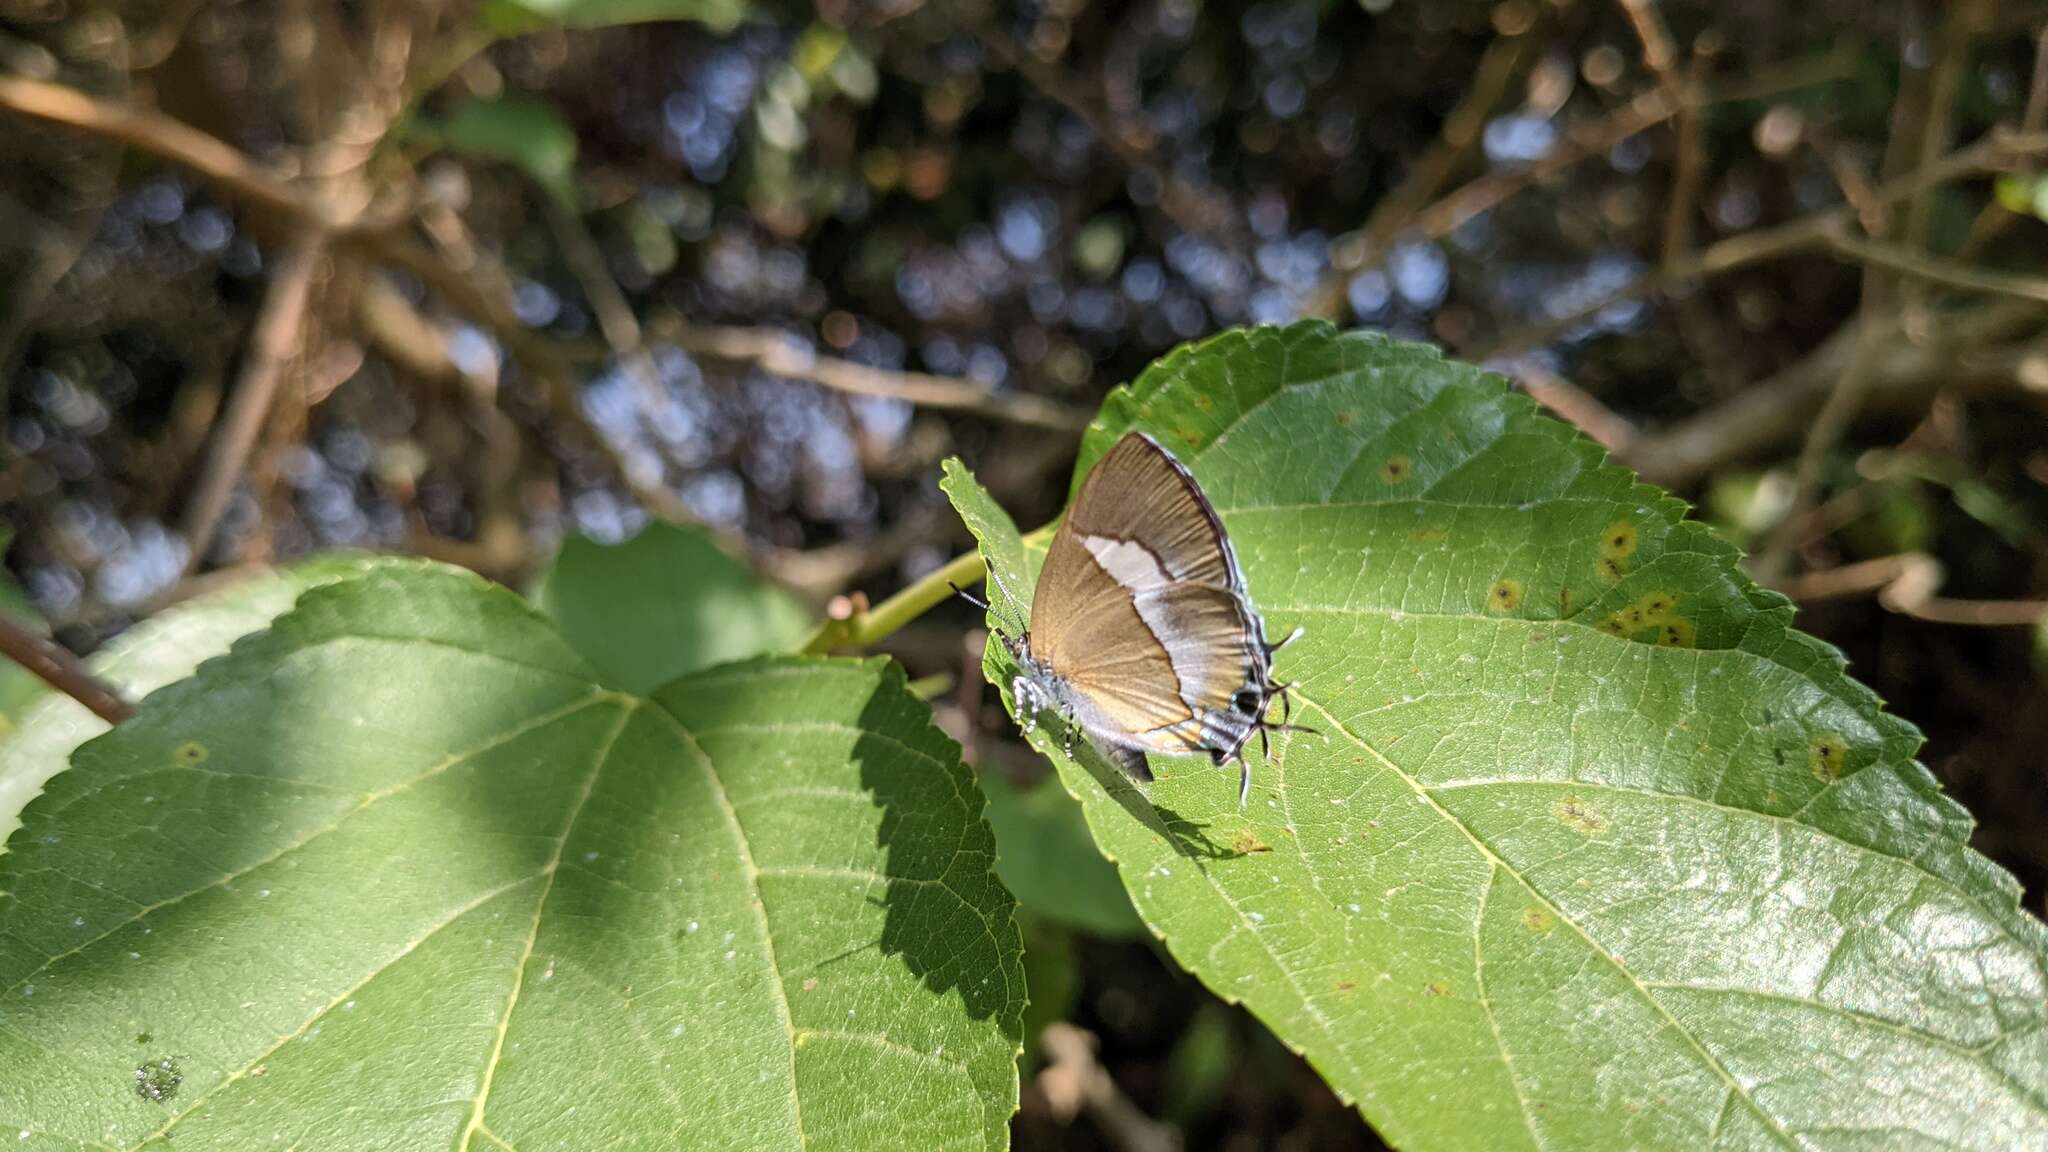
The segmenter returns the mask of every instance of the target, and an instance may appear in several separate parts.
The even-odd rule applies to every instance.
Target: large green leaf
[[[364,555],[335,555],[249,576],[224,589],[166,610],[121,634],[90,658],[87,666],[132,701],[192,673],[202,661],[226,652],[235,639],[265,627],[306,589],[355,575],[386,561]],[[21,707],[18,723],[0,744],[0,851],[18,823],[18,813],[52,775],[63,769],[72,751],[82,742],[109,729],[107,723],[67,696],[41,692]]]
[[[0,1116],[20,1147],[303,1148],[1001,1148],[1014,1105],[1023,979],[1011,900],[991,875],[993,848],[971,777],[891,664],[791,657],[724,666],[679,680],[650,699],[606,689],[546,620],[509,593],[448,569],[406,565],[315,589],[265,631],[148,700],[133,720],[84,746],[25,813],[0,870]]]
[[[609,686],[632,692],[647,692],[682,674],[721,662],[796,647],[809,630],[809,614],[792,595],[758,578],[746,565],[723,552],[699,528],[656,523],[622,544],[604,545],[579,536],[567,540],[533,595],[536,603],[556,621],[567,639]]]
[[[1224,518],[1271,633],[1307,628],[1278,661],[1300,720],[1322,731],[1281,740],[1240,812],[1234,776],[1201,762],[1158,760],[1146,795],[1090,754],[1067,762],[1051,732],[1032,738],[1056,763],[1145,918],[1180,961],[1224,997],[1244,1002],[1402,1148],[2048,1147],[2047,932],[2018,907],[2015,882],[1965,845],[1971,822],[1913,758],[1920,737],[1848,676],[1835,650],[1790,629],[1791,605],[1742,576],[1731,548],[1499,381],[1423,348],[1312,324],[1229,334],[1171,355],[1110,399],[1085,441],[1076,478],[1126,429],[1148,428],[1191,466]],[[1041,558],[956,463],[946,485],[1008,591],[1026,600]],[[1007,686],[1008,655],[991,644],[990,676]],[[1000,618],[1027,612],[994,588]]]

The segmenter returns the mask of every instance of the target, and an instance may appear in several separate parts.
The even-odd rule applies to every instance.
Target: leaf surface
[[[694,527],[653,523],[629,541],[609,546],[579,536],[567,540],[533,597],[606,684],[630,692],[648,692],[685,673],[726,661],[797,647],[809,629],[808,613],[791,594],[762,580]]]
[[[389,560],[347,554],[324,557],[286,568],[257,573],[227,588],[165,610],[122,633],[89,658],[87,666],[132,702],[193,672],[202,661],[226,652],[235,639],[265,627],[307,589],[359,574]],[[17,726],[0,741],[0,853],[18,823],[19,812],[51,776],[64,768],[71,753],[84,741],[106,731],[110,725],[67,696],[40,691],[22,703]]]
[[[1913,758],[1921,738],[1846,674],[1838,652],[1791,629],[1791,605],[1740,574],[1733,550],[1499,380],[1410,344],[1311,324],[1232,333],[1170,355],[1109,400],[1085,440],[1075,480],[1127,429],[1146,428],[1191,467],[1225,521],[1270,635],[1307,630],[1276,662],[1301,721],[1322,731],[1280,738],[1240,812],[1233,771],[1157,757],[1148,796],[1089,753],[1069,762],[1044,728],[1032,740],[1054,760],[1144,917],[1180,961],[1225,998],[1244,1002],[1400,1147],[1440,1149],[2020,1147],[2048,1145],[2047,932],[2017,906],[2017,885],[1965,844],[1972,823]],[[1040,557],[957,463],[945,484],[998,575],[992,623],[1023,620]],[[1011,662],[992,642],[988,672],[1007,691]]]
[[[84,747],[27,810],[0,869],[0,1120],[24,1148],[485,1148],[1002,1148],[1014,1106],[1023,978],[1011,900],[991,874],[993,848],[971,777],[892,664],[774,658],[700,671],[647,698],[605,688],[551,625],[509,593],[448,569],[406,564],[313,590],[269,629],[148,700],[134,719]]]

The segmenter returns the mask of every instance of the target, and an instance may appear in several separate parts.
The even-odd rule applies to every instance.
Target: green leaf
[[[1059,781],[1048,778],[1021,792],[997,772],[986,772],[979,778],[988,802],[987,814],[998,845],[996,872],[1020,906],[1049,921],[1112,939],[1134,937],[1144,931],[1112,864],[1102,856],[1091,839],[1078,804]]]
[[[358,575],[386,561],[365,556],[335,555],[248,577],[221,591],[170,608],[116,637],[87,661],[87,666],[132,701],[191,674],[202,661],[226,652],[235,639],[266,626],[308,588]],[[18,824],[18,813],[50,777],[63,769],[74,748],[109,729],[107,723],[67,696],[46,692],[21,709],[19,723],[0,745],[0,851]]]
[[[1179,961],[1224,998],[1244,1003],[1401,1148],[2008,1147],[2048,1145],[2048,931],[2019,908],[2017,884],[1965,844],[1972,822],[1913,758],[1921,738],[1846,674],[1838,652],[1791,629],[1791,604],[1741,575],[1733,549],[1497,379],[1418,346],[1310,324],[1232,333],[1170,355],[1111,398],[1085,440],[1075,480],[1128,428],[1148,428],[1191,467],[1224,519],[1271,635],[1307,629],[1277,660],[1278,678],[1296,682],[1293,717],[1322,731],[1281,738],[1240,812],[1233,769],[1156,758],[1148,796],[1093,756],[1064,760],[1056,732],[1032,737],[1081,799],[1097,843],[1116,860],[1137,908]],[[944,484],[1002,579],[992,620],[1023,617],[1038,555],[956,463]],[[1008,687],[1009,658],[991,643],[990,679]]]
[[[514,94],[492,99],[474,99],[461,104],[446,121],[426,128],[453,150],[518,167],[566,208],[573,209],[576,202],[575,175],[578,141],[574,128],[553,102],[538,97]]]
[[[568,27],[586,29],[636,23],[684,20],[702,23],[721,30],[734,27],[745,14],[746,6],[738,0],[486,0],[483,11],[486,27],[510,33],[528,31],[538,24],[553,23]]]
[[[803,604],[718,548],[701,529],[655,522],[629,541],[607,546],[579,536],[566,541],[549,571],[542,575],[533,598],[608,686],[631,692],[647,692],[683,674],[718,663],[798,646],[808,631],[809,616]]]
[[[26,810],[0,874],[0,1121],[25,1135],[11,1147],[269,1148],[1002,1148],[1014,1105],[1023,980],[1012,902],[991,874],[993,848],[971,777],[892,664],[770,658],[696,673],[647,698],[606,689],[549,623],[511,594],[452,570],[407,564],[312,590],[268,629],[148,700],[133,720],[86,745]]]

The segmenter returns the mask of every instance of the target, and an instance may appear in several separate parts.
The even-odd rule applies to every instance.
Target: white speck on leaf
[[[685,930],[688,933],[694,933],[698,931],[700,926],[697,921],[692,920],[687,923]]]

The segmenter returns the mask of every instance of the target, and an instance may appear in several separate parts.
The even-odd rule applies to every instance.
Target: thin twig
[[[1039,1074],[1039,1084],[1056,1114],[1069,1118],[1084,1109],[1105,1140],[1120,1152],[1180,1152],[1184,1143],[1179,1129],[1149,1117],[1128,1098],[1094,1056],[1096,1038],[1084,1030],[1062,1021],[1046,1025],[1040,1035],[1040,1045],[1048,1061]]]
[[[1346,278],[1380,259],[1402,227],[1433,198],[1480,144],[1486,121],[1526,62],[1534,39],[1527,29],[1498,36],[1488,45],[1459,101],[1445,117],[1437,140],[1407,171],[1399,185],[1377,201],[1359,232],[1332,245],[1331,267],[1306,310],[1308,314],[1334,319],[1341,310]]]
[[[1696,220],[1708,166],[1702,116],[1697,107],[1682,107],[1675,121],[1676,153],[1671,180],[1671,191],[1663,236],[1663,264],[1668,267],[1694,250]],[[1692,62],[1690,87],[1700,88],[1711,62],[1711,54],[1701,50]]]
[[[1096,138],[1123,167],[1152,181],[1159,190],[1158,206],[1180,230],[1194,234],[1221,233],[1235,237],[1242,228],[1242,213],[1218,191],[1193,186],[1152,149],[1141,145],[1113,123],[1107,110],[1082,86],[1072,81],[1058,65],[1046,62],[1019,45],[991,19],[976,20],[972,30],[997,60],[1084,123]]]
[[[1619,302],[1634,299],[1703,278],[1827,244],[1831,232],[1849,224],[1857,209],[1846,204],[1783,224],[1728,237],[1673,265],[1649,272],[1604,295],[1551,318],[1507,333],[1492,347],[1465,351],[1472,358],[1500,357],[1545,344]],[[1931,164],[1880,185],[1870,192],[1874,202],[1889,204],[1905,200],[1921,190],[1962,178],[2001,170],[2014,159],[2048,153],[2048,134],[2017,134],[1996,130]]]
[[[612,274],[602,250],[582,218],[574,210],[544,195],[546,202],[543,208],[566,264],[577,279],[598,320],[599,328],[621,368],[631,375],[650,411],[664,399],[659,372],[643,341],[642,328],[624,292]]]
[[[845,393],[907,401],[921,407],[972,413],[986,418],[1075,436],[1088,425],[1088,416],[1055,401],[1028,393],[1001,393],[958,379],[921,373],[879,369],[848,360],[818,355],[807,345],[779,329],[692,325],[671,314],[652,318],[649,326],[658,338],[703,359],[756,366],[772,374],[807,381]]]
[[[2048,304],[2048,278],[2015,274],[1980,268],[1941,258],[1917,249],[1853,235],[1845,227],[1829,230],[1827,241],[1830,248],[1842,256],[1862,263],[1879,265],[1923,281],[1968,291],[2001,295]]]
[[[97,99],[63,85],[16,76],[0,76],[0,108],[44,121],[79,129],[92,135],[120,142],[141,151],[171,159],[202,175],[250,205],[327,230],[339,229],[344,222],[332,219],[283,178],[222,141],[170,117],[117,102]]]
[[[1550,180],[1584,161],[1606,154],[1617,144],[1676,115],[1684,106],[1661,88],[1643,93],[1593,124],[1569,134],[1565,142],[1541,159],[1522,168],[1494,171],[1470,181],[1418,213],[1412,227],[1427,237],[1440,238],[1523,189]],[[1698,94],[1689,104],[1706,107],[1733,101],[1758,99],[1839,79],[1849,75],[1854,63],[1840,51],[1815,60],[1799,62],[1760,72],[1746,82]]]
[[[286,247],[271,278],[249,339],[243,365],[190,497],[182,529],[189,551],[185,564],[188,574],[199,566],[210,549],[215,530],[269,414],[286,366],[297,349],[317,271],[324,255],[323,239],[316,234],[301,234]]]
[[[72,698],[110,724],[119,724],[133,715],[134,710],[112,686],[92,675],[77,657],[54,641],[29,631],[4,614],[0,614],[0,655],[28,670],[54,689]]]
[[[1667,429],[1642,435],[1620,455],[1645,478],[1670,488],[1688,488],[1713,471],[1793,438],[1808,425],[1854,353],[1860,329],[1848,323],[1802,359],[1727,400]],[[2012,395],[2015,381],[2034,353],[2026,349],[1983,355],[1976,351],[2031,336],[2042,328],[2043,311],[2031,302],[2004,300],[1951,318],[1935,331],[1936,339],[1917,343],[1904,337],[1894,318],[1884,346],[1875,359],[1869,408],[1923,408],[1935,391],[1944,387]]]
[[[1777,589],[1796,601],[1810,603],[1872,595],[1889,611],[1933,623],[1969,626],[2028,626],[2048,616],[2048,600],[1974,600],[1943,598],[1936,595],[1945,574],[1937,559],[1923,552],[1907,552],[1803,574],[1777,582]]]
[[[1577,428],[1612,454],[1625,455],[1641,434],[1634,425],[1582,389],[1531,360],[1526,358],[1507,366],[1507,374],[1541,405]]]

